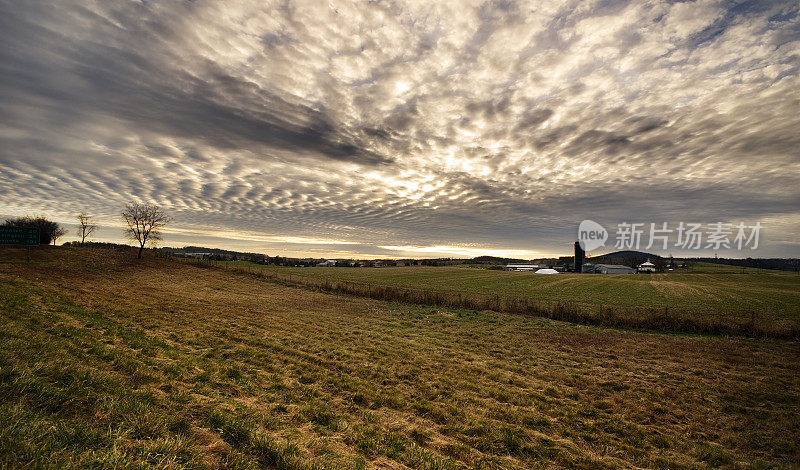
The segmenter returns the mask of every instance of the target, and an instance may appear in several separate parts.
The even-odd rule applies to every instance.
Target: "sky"
[[[76,213],[90,213],[100,226],[95,240],[122,241],[121,209],[128,200],[158,203],[173,217],[162,242],[168,246],[200,245],[287,256],[340,257],[469,257],[485,254],[529,259],[571,253],[580,221],[591,219],[612,231],[621,223],[740,223],[762,225],[758,250],[685,250],[672,244],[660,254],[748,257],[800,257],[800,7],[797,1],[527,1],[332,1],[0,0],[0,216],[44,215],[73,228]]]

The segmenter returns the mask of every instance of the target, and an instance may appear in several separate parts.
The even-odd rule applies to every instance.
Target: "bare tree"
[[[81,246],[85,246],[85,240],[93,234],[97,227],[93,222],[92,217],[84,213],[80,213],[77,217],[79,224],[77,235],[81,240]]]
[[[153,245],[158,241],[162,239],[161,234],[161,230],[171,219],[166,214],[162,208],[157,205],[149,203],[129,202],[121,214],[128,227],[124,232],[129,239],[138,243],[140,247],[138,253],[137,258],[141,258],[144,247],[148,244]]]
[[[63,228],[59,226],[52,232],[52,240],[54,247],[56,244],[57,239],[66,234],[67,233],[66,229]]]

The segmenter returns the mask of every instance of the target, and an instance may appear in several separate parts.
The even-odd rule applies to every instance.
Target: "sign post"
[[[38,246],[40,241],[39,230],[38,228],[19,227],[0,227],[0,245],[6,245],[25,246],[27,262],[30,263],[31,259],[31,246]]]

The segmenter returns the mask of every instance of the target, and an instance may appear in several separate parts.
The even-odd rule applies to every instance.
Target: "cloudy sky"
[[[422,257],[491,254],[530,257],[570,253],[580,220],[592,219],[612,229],[619,222],[763,223],[760,248],[737,256],[800,256],[800,19],[797,1],[541,1],[336,1],[0,0],[0,215],[42,214],[68,224],[80,210],[95,215],[102,226],[98,239],[121,239],[119,213],[126,200],[155,201],[175,218],[166,236],[166,245],[200,244],[276,254],[340,257]]]

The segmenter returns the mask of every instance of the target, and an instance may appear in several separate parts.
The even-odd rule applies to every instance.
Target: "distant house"
[[[184,254],[186,257],[199,258],[203,258],[210,257],[212,253],[208,252],[188,252]]]
[[[319,267],[331,267],[336,266],[336,261],[334,260],[326,260],[324,261],[319,263],[318,262],[316,266]]]
[[[652,273],[656,271],[655,264],[651,263],[649,259],[647,259],[647,261],[639,265],[638,264],[637,271],[640,273]]]
[[[539,269],[534,272],[534,274],[556,274],[560,273],[556,270],[555,269],[543,268],[544,269]]]
[[[582,273],[610,274],[635,274],[637,269],[622,265],[598,264],[585,263],[582,268]]]
[[[506,264],[506,270],[511,271],[534,271],[541,267],[537,264]]]
[[[379,260],[375,260],[373,264],[373,267],[383,267],[384,265],[383,261]]]

